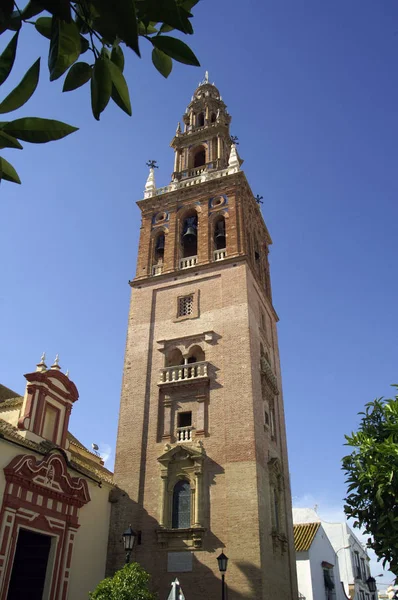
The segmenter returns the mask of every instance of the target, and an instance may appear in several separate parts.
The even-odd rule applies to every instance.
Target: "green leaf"
[[[80,34],[78,28],[74,22],[67,23],[56,18],[53,18],[50,48],[48,62],[50,74],[50,81],[56,80],[77,60],[80,54],[81,48]]]
[[[161,27],[160,28],[159,32],[162,33],[166,33],[175,30],[175,28],[169,25],[163,23]]]
[[[19,177],[16,171],[12,165],[2,157],[0,157],[0,181],[3,179],[15,183],[20,184],[21,182]]]
[[[70,0],[40,0],[40,3],[43,7],[46,10],[55,17],[56,17],[69,24],[71,21],[71,15]]]
[[[148,25],[144,24],[141,20],[138,23],[138,34],[142,36],[154,34],[158,32],[158,29],[149,23]]]
[[[159,22],[165,25],[178,30],[186,34],[193,34],[193,29],[189,19],[192,15],[188,12],[182,4],[176,2],[176,0],[162,0],[160,3],[159,0],[145,0],[145,2],[141,2],[137,4],[139,11],[139,20],[143,20],[144,24],[151,22]]]
[[[60,139],[76,131],[78,129],[62,122],[54,120],[31,117],[26,117],[9,122],[2,126],[2,130],[12,136],[21,140],[33,143],[45,143]]]
[[[155,36],[154,38],[150,38],[150,40],[154,46],[172,58],[184,64],[196,66],[201,66],[195,55],[189,47],[179,39],[168,36]]]
[[[122,49],[118,44],[117,46],[116,46],[112,48],[111,57],[111,61],[118,67],[122,73],[124,69],[124,55]]]
[[[35,25],[36,30],[43,36],[47,38],[47,39],[51,39],[52,27],[52,17],[40,17],[40,18],[36,20]]]
[[[63,87],[63,92],[71,91],[80,87],[86,83],[91,78],[92,70],[91,66],[87,63],[83,62],[76,62],[70,69],[65,79]]]
[[[108,0],[92,0],[95,9],[97,10],[99,17],[95,19],[95,25],[98,30],[106,39],[109,43],[113,43],[117,37],[123,41],[140,56],[138,37],[138,29],[136,12],[134,0],[112,0],[112,3]]]
[[[168,77],[172,69],[173,64],[172,63],[172,59],[167,55],[163,52],[157,48],[153,48],[152,55],[152,61],[157,70],[166,78]]]
[[[117,65],[110,61],[109,60],[109,65],[111,76],[113,86],[111,94],[112,98],[119,107],[131,117],[132,112],[130,99],[128,87],[124,77],[121,71]]]
[[[80,45],[81,43],[80,54],[81,54],[85,53],[89,48],[90,47],[89,42],[84,36],[80,35]]]
[[[11,112],[18,109],[26,103],[35,91],[39,80],[40,66],[40,57],[29,69],[21,81],[0,104],[0,114]]]
[[[35,1],[31,0],[30,0],[23,10],[22,11],[22,18],[23,20],[27,20],[32,18],[43,12],[44,8],[40,5],[38,5]]]
[[[0,85],[4,83],[8,77],[12,69],[14,63],[19,33],[17,32],[12,38],[0,57]]]
[[[100,120],[100,115],[106,107],[111,96],[112,90],[112,80],[109,65],[113,64],[105,54],[101,54],[96,60],[91,79],[91,97],[92,111],[95,119]]]
[[[7,22],[13,12],[14,0],[2,0],[0,3],[0,23],[2,24]]]
[[[21,149],[23,148],[19,141],[15,138],[13,136],[9,135],[3,131],[0,130],[0,149],[5,148]]]

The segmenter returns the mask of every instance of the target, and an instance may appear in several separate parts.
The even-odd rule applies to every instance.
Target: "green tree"
[[[126,565],[112,577],[107,578],[100,582],[94,592],[89,593],[90,600],[156,600],[156,596],[149,591],[148,584],[150,577],[148,573],[137,563],[131,563]]]
[[[165,78],[170,74],[174,60],[189,65],[199,66],[198,60],[187,44],[177,37],[168,34],[174,30],[180,34],[193,34],[191,9],[199,0],[31,0],[22,8],[13,0],[0,0],[0,35],[9,30],[16,32],[0,56],[0,88],[12,71],[23,26],[34,27],[37,32],[49,40],[48,65],[50,82],[66,75],[62,90],[67,93],[90,82],[91,107],[94,118],[98,120],[111,99],[129,116],[132,111],[128,85],[123,74],[124,66],[124,48],[131,49],[139,58],[141,39],[152,46],[152,64]],[[75,131],[75,128],[58,121],[30,117],[0,123],[0,149],[23,149],[19,140],[36,143],[42,143],[59,139]],[[38,58],[17,86],[0,103],[0,114],[9,113],[23,106],[36,90],[40,72],[40,58]],[[0,178],[19,184],[20,179],[11,164],[0,156]],[[84,53],[88,59],[79,60]]]
[[[348,486],[344,509],[347,516],[354,519],[354,526],[362,528],[369,536],[367,545],[374,550],[379,560],[382,560],[384,567],[388,563],[391,571],[398,576],[398,395],[391,399],[378,399],[365,405],[365,412],[359,413],[362,417],[358,431],[346,436],[346,445],[353,447],[352,453],[344,457],[342,462]]]

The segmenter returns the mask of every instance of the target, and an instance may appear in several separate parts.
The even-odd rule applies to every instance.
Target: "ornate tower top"
[[[175,161],[172,181],[177,182],[194,177],[202,173],[210,173],[227,167],[232,141],[229,130],[231,118],[223,101],[219,91],[214,84],[209,82],[209,76],[207,70],[204,79],[200,82],[182,118],[184,130],[178,124],[176,133],[171,143],[175,151]]]

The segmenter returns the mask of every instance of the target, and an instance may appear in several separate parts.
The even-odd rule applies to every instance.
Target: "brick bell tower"
[[[138,202],[142,217],[136,277],[131,283],[132,290],[116,452],[115,481],[123,493],[114,498],[108,560],[109,573],[124,565],[120,534],[129,524],[142,535],[132,557],[152,574],[152,585],[161,600],[166,599],[172,581],[178,577],[187,600],[217,599],[221,596],[217,557],[223,550],[229,559],[227,574],[228,600],[279,598],[283,600],[297,599],[297,592],[285,428],[276,324],[278,319],[272,304],[268,254],[271,238],[245,176],[229,130],[231,118],[216,86],[210,83],[206,72],[184,114],[171,143],[175,153],[174,168],[170,185],[156,189],[153,165],[150,169],[143,199]]]

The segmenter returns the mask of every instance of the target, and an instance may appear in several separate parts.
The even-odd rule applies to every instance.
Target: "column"
[[[171,401],[169,397],[165,398],[163,403],[164,409],[164,420],[163,433],[162,438],[165,439],[170,439],[171,437]]]
[[[197,403],[196,430],[195,437],[202,436],[205,434],[205,404],[206,396],[200,396],[196,398]]]
[[[161,500],[161,513],[159,522],[160,526],[164,527],[168,527],[167,511],[168,509],[167,504],[167,496],[168,498],[167,489],[168,477],[167,470],[163,471],[162,469],[161,477],[162,481]]]
[[[217,137],[217,158],[220,159],[221,157],[221,139],[219,135]]]
[[[195,501],[194,512],[194,526],[201,526],[201,514],[202,492],[201,488],[202,478],[202,473],[198,471],[195,474],[195,493],[194,497]]]

